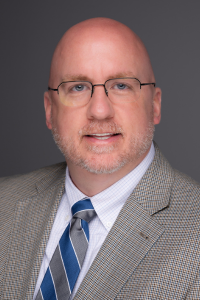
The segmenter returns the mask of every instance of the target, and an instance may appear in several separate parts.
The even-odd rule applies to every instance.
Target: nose
[[[92,95],[89,103],[88,104],[87,115],[88,119],[92,119],[103,120],[112,118],[114,115],[114,109],[112,104],[107,95],[107,92],[104,85],[102,84],[96,84],[98,85],[94,85],[93,88]]]

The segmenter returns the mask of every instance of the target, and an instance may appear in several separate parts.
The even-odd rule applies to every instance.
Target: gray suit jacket
[[[172,169],[156,145],[156,155],[151,165],[133,192],[127,200],[110,232],[76,294],[75,299],[146,299],[169,299],[173,300],[184,299],[200,299],[200,186],[186,176]],[[41,263],[57,209],[64,190],[65,172],[66,164],[62,163],[33,172],[25,175],[2,179],[0,183],[0,236],[1,240],[0,265],[0,300],[15,300],[32,299]]]

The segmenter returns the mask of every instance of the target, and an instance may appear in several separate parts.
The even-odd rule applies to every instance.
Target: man
[[[160,123],[161,113],[161,90],[155,86],[155,80],[148,54],[141,40],[126,26],[113,20],[102,18],[88,20],[74,26],[65,33],[54,53],[51,66],[48,91],[44,95],[44,101],[47,127],[52,131],[55,140],[65,157],[67,164],[59,164],[17,177],[1,179],[1,238],[2,244],[1,265],[1,299],[169,299],[200,299],[199,274],[200,249],[199,244],[200,210],[199,206],[200,192],[199,186],[186,176],[172,169],[161,153],[156,144],[152,144],[154,125]],[[88,238],[89,242],[86,250],[81,235],[78,239],[73,227],[75,220],[73,206],[89,200],[91,211],[95,212],[92,219],[84,223],[86,230],[80,227],[81,234],[89,229]],[[73,247],[71,251],[77,261],[82,257],[79,270],[71,287],[71,274],[67,268],[72,264],[72,274],[76,267],[67,249],[62,253],[62,240],[66,231]],[[55,256],[59,255],[61,265],[65,267],[65,251],[69,260],[62,277]],[[59,288],[65,279],[66,284]],[[67,226],[71,222],[71,229]]]

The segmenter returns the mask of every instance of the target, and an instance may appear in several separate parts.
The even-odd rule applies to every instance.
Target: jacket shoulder
[[[36,183],[39,183],[46,178],[47,179],[59,177],[59,175],[63,174],[66,168],[66,164],[67,163],[63,162],[62,163],[58,163],[50,166],[44,167],[26,174],[22,174],[6,177],[0,178],[0,199],[9,194],[7,193],[15,193],[15,195],[19,195],[18,194],[22,195],[24,190],[26,196],[29,191],[31,194],[31,190],[35,190],[35,187]]]
[[[189,176],[175,169],[174,170],[174,179],[173,190],[179,192],[179,193],[187,195],[191,197],[197,195],[195,196],[200,196],[200,184],[193,179]]]
[[[42,168],[26,174],[10,176],[11,177],[5,177],[0,179],[0,215],[4,220],[3,216],[10,214],[14,213],[15,206],[18,201],[28,197],[31,197],[35,195],[39,192],[38,188],[41,185],[45,187],[51,186],[51,183],[54,183],[65,174],[66,164],[65,162],[60,163]]]

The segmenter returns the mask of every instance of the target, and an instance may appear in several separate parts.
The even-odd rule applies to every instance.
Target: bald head
[[[123,24],[114,20],[106,18],[93,18],[77,24],[69,29],[64,35],[58,44],[53,55],[50,73],[49,85],[55,87],[64,79],[72,79],[79,75],[85,76],[82,64],[90,64],[90,66],[96,66],[103,73],[102,69],[109,66],[107,63],[111,57],[112,60],[115,52],[115,65],[119,64],[119,74],[124,72],[132,74],[137,77],[140,81],[151,82],[155,81],[154,75],[148,53],[144,45],[138,36],[129,28]],[[120,70],[120,64],[123,59],[119,56],[129,59],[130,69],[122,72]],[[93,76],[95,72],[91,72],[91,74],[87,74],[90,79],[95,80]],[[74,67],[72,71],[72,63]],[[111,68],[110,66],[110,72],[112,72]]]

